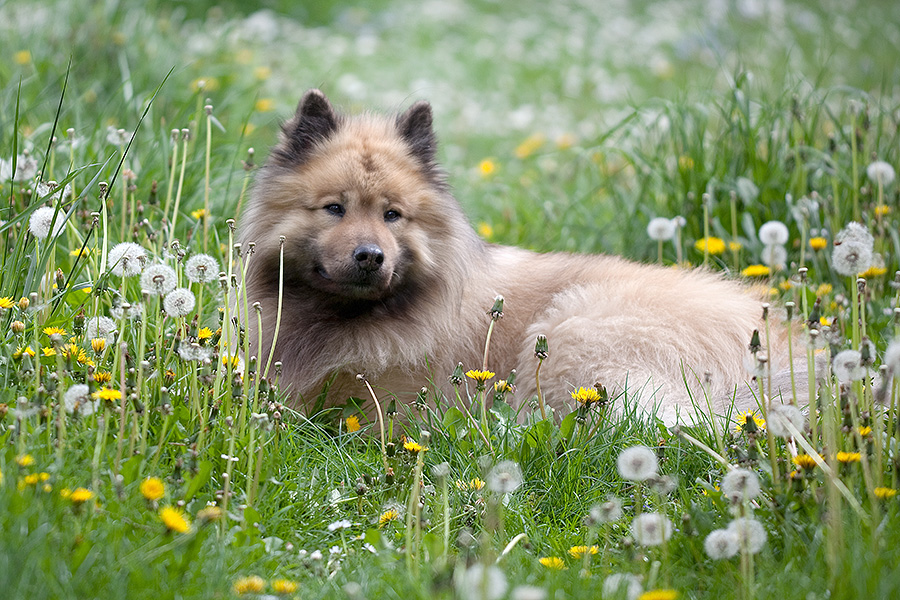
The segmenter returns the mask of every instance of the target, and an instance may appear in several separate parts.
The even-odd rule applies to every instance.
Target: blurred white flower
[[[61,232],[65,225],[67,215],[65,210],[45,206],[36,209],[31,215],[29,219],[29,231],[35,238],[43,240],[49,237],[55,238]]]
[[[176,288],[177,284],[177,274],[172,268],[164,264],[159,263],[151,265],[145,268],[140,278],[141,289],[148,293],[160,296],[164,296]]]
[[[741,501],[751,500],[760,494],[761,488],[757,475],[752,471],[742,468],[736,468],[729,471],[723,478],[721,484],[721,491],[730,499]]]
[[[638,544],[644,546],[655,546],[660,545],[670,538],[673,530],[671,521],[665,516],[659,513],[643,513],[633,519],[631,527],[632,535]]]
[[[766,245],[761,253],[761,261],[766,265],[772,268],[781,268],[785,266],[787,261],[787,252],[783,245]]]
[[[900,339],[894,339],[888,346],[885,352],[884,357],[883,364],[886,365],[890,373],[895,377],[900,377]]]
[[[864,226],[855,222],[851,222],[835,236],[833,244],[832,264],[835,271],[842,275],[853,276],[865,271],[871,266],[873,255],[874,238]]]
[[[618,471],[621,477],[627,480],[638,482],[644,481],[657,474],[658,460],[654,451],[647,447],[642,445],[637,445],[624,450],[618,455],[617,464]]]
[[[163,301],[163,306],[167,314],[172,317],[183,317],[189,315],[194,308],[195,304],[195,298],[192,292],[186,288],[177,288],[166,295]]]
[[[523,477],[521,469],[517,463],[513,461],[506,460],[499,463],[491,469],[487,476],[487,485],[488,489],[494,492],[504,494],[513,492],[523,483]]]
[[[498,600],[505,595],[508,587],[507,579],[504,574],[497,566],[492,565],[485,567],[483,563],[478,562],[464,571],[456,577],[455,586],[459,597],[464,600]]]
[[[704,542],[704,548],[708,556],[714,560],[718,560],[730,558],[736,555],[740,549],[740,541],[737,532],[729,529],[718,529],[710,533],[706,538]]]
[[[758,553],[763,547],[767,540],[767,534],[764,527],[758,520],[748,517],[743,517],[733,520],[726,529],[736,535],[738,543],[738,547],[752,554]]]
[[[659,241],[667,241],[672,239],[676,232],[677,225],[674,220],[662,217],[653,218],[648,224],[647,229],[647,234],[652,240]]]
[[[863,379],[867,374],[867,370],[862,363],[862,356],[859,351],[847,349],[840,352],[834,357],[832,365],[834,374],[841,383],[845,383]]]
[[[637,576],[629,573],[615,573],[605,578],[602,588],[602,598],[624,598],[627,600],[637,600],[643,592],[643,587],[641,583],[641,579]]]
[[[774,436],[785,438],[792,437],[792,433],[787,424],[789,423],[800,432],[803,432],[805,425],[805,418],[799,408],[789,404],[774,405],[769,411],[767,417],[767,426]]]
[[[63,402],[66,412],[70,414],[77,414],[80,416],[88,416],[94,413],[96,405],[92,397],[88,386],[84,384],[74,384],[66,390],[63,398]]]
[[[108,317],[102,316],[97,316],[88,319],[85,324],[84,336],[86,340],[100,339],[104,339],[108,342],[114,341],[116,330],[116,324],[114,320]]]
[[[113,247],[108,254],[108,263],[110,266],[110,270],[114,275],[122,277],[132,277],[140,274],[147,259],[147,255],[145,249],[141,246],[135,243],[129,242],[122,242]]]
[[[875,161],[868,165],[866,170],[868,178],[875,183],[879,183],[883,186],[886,186],[893,182],[895,178],[895,171],[891,164],[884,161]]]

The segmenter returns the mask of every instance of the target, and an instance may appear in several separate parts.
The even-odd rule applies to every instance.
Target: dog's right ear
[[[285,165],[297,165],[305,162],[316,145],[329,137],[338,129],[340,118],[324,94],[319,89],[312,89],[305,93],[299,103],[294,117],[284,124],[278,146],[273,150],[273,154],[279,162]]]

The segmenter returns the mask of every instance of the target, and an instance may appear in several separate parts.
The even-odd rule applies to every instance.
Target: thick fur
[[[516,403],[534,397],[535,336],[546,334],[551,351],[541,370],[542,390],[549,405],[559,408],[571,403],[570,390],[602,382],[612,393],[627,388],[629,395],[670,422],[692,409],[691,396],[704,405],[704,388],[717,412],[738,393],[739,409],[756,405],[747,388],[750,341],[753,329],[763,329],[761,299],[739,284],[714,273],[639,264],[614,257],[540,253],[485,243],[473,231],[435,162],[436,143],[430,106],[421,101],[396,118],[372,114],[350,117],[338,115],[322,93],[314,89],[305,95],[255,182],[252,199],[241,224],[240,241],[256,243],[245,280],[248,301],[261,303],[263,326],[259,346],[255,313],[245,319],[254,354],[264,359],[269,354],[276,323],[279,276],[279,236],[284,236],[284,302],[275,358],[283,363],[282,384],[288,384],[300,406],[309,405],[330,379],[329,403],[370,396],[355,375],[363,372],[382,397],[392,393],[405,403],[430,382],[447,391],[447,377],[459,361],[467,368],[480,368],[489,320],[487,313],[497,295],[505,297],[504,315],[494,327],[488,367],[503,377],[515,367],[519,374]],[[778,354],[786,353],[781,331],[770,342]],[[377,266],[367,251],[374,248],[382,254]]]

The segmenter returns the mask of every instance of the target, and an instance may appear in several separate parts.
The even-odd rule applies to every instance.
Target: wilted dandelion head
[[[70,414],[77,414],[81,416],[87,416],[95,412],[96,404],[91,396],[90,391],[88,386],[84,384],[74,384],[66,390],[63,398],[63,402],[66,412]]]
[[[671,521],[665,516],[659,513],[643,513],[633,519],[631,527],[632,535],[638,544],[644,546],[656,546],[662,544],[671,537],[673,527]]]
[[[742,468],[736,468],[729,471],[723,478],[721,484],[721,490],[730,500],[739,502],[750,500],[759,495],[761,488],[757,475],[752,471]]]
[[[608,576],[604,581],[602,588],[602,598],[624,598],[627,600],[637,600],[643,592],[641,580],[638,576],[628,573],[616,573]]]
[[[666,241],[670,240],[675,236],[677,225],[673,219],[662,217],[657,217],[649,221],[647,228],[648,237],[653,240],[658,241]]]
[[[172,268],[164,264],[159,263],[151,265],[145,268],[140,278],[140,284],[143,291],[159,296],[164,296],[174,290],[177,285],[177,274]]]
[[[866,376],[867,370],[862,363],[862,357],[859,351],[847,349],[840,352],[834,357],[832,365],[834,375],[843,383],[860,380]]]
[[[791,430],[788,427],[788,423],[801,432],[805,429],[805,418],[800,409],[793,405],[789,404],[774,405],[769,411],[767,425],[772,434],[778,437],[787,438],[792,436]]]
[[[183,317],[188,315],[193,311],[195,304],[195,298],[192,292],[186,288],[177,288],[165,296],[163,303],[164,309],[169,316],[174,317]]]
[[[57,237],[65,226],[66,218],[66,210],[58,209],[44,206],[37,209],[32,213],[29,219],[29,231],[35,238],[43,240],[49,237]]]
[[[493,467],[487,476],[487,485],[488,489],[494,492],[503,494],[515,491],[523,483],[523,475],[520,466],[516,462],[507,460],[499,463]]]
[[[835,271],[843,276],[855,276],[869,268],[873,259],[874,238],[866,227],[856,222],[851,222],[835,236],[833,244],[832,264]]]
[[[736,536],[739,548],[745,550],[751,554],[756,554],[762,549],[767,540],[767,534],[764,527],[758,520],[748,517],[741,517],[732,521],[726,530],[731,532]]]
[[[738,534],[734,531],[727,529],[718,529],[710,533],[706,538],[704,542],[704,548],[708,556],[714,560],[728,559],[736,555],[740,549]]]
[[[456,578],[455,585],[459,597],[468,600],[498,600],[505,596],[508,586],[507,580],[504,574],[498,567],[493,565],[487,566],[479,562],[464,571]]]
[[[84,334],[85,338],[90,340],[101,339],[109,343],[114,340],[116,331],[116,322],[111,318],[103,316],[97,316],[88,319],[85,324]]]
[[[122,242],[110,249],[108,255],[108,263],[113,274],[120,277],[132,277],[140,274],[147,259],[147,254],[144,248],[136,243],[128,242]]]
[[[886,186],[894,181],[895,177],[895,170],[888,162],[878,160],[880,161],[875,161],[868,165],[866,171],[868,178],[872,181],[883,186]]]
[[[620,476],[627,480],[638,482],[644,481],[657,474],[658,460],[654,451],[648,447],[642,445],[638,445],[626,449],[621,452],[617,459],[617,466]]]
[[[200,283],[204,283],[218,280],[219,270],[219,265],[215,258],[207,254],[196,254],[188,259],[185,265],[184,271],[185,275],[191,282]]]
[[[764,223],[759,229],[758,236],[761,243],[765,245],[775,245],[782,246],[787,243],[789,236],[789,232],[787,226],[781,221],[774,220]]]

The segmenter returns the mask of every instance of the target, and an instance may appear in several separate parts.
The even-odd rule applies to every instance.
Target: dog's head
[[[430,104],[420,101],[395,118],[371,114],[349,117],[338,114],[320,90],[306,92],[293,117],[283,127],[279,141],[257,179],[253,201],[244,217],[242,241],[254,241],[266,257],[277,257],[279,236],[284,236],[286,282],[344,300],[380,300],[395,294],[424,273],[436,273],[446,252],[453,252],[454,236],[464,218],[447,190],[444,176],[435,162],[436,143]],[[448,228],[448,220],[458,224]]]

